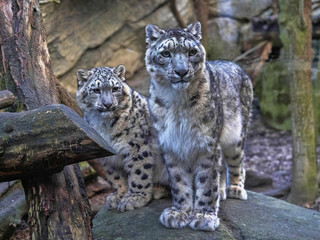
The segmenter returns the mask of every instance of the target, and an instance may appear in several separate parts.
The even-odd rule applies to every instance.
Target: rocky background
[[[154,0],[144,1],[132,0],[124,1],[102,0],[63,0],[59,1],[41,0],[41,7],[44,21],[47,31],[48,45],[55,74],[62,84],[74,98],[76,90],[75,71],[80,68],[91,68],[99,66],[115,66],[119,64],[125,65],[127,69],[127,78],[130,85],[146,95],[148,94],[149,78],[144,68],[145,36],[145,27],[149,22],[163,28],[172,28],[180,26],[170,7],[171,0]],[[281,130],[287,130],[291,129],[288,88],[286,82],[286,60],[281,57],[281,44],[277,19],[278,9],[276,0],[210,0],[209,8],[207,56],[209,60],[225,60],[234,61],[243,67],[252,78],[256,94],[259,98],[263,119],[272,127]],[[313,0],[313,46],[315,51],[314,70],[314,92],[316,109],[320,109],[320,77],[317,80],[319,50],[320,44],[320,0]],[[185,25],[197,20],[193,0],[176,0],[176,7]],[[320,110],[315,113],[320,120]]]
[[[42,1],[42,13],[47,32],[49,50],[55,74],[73,96],[76,91],[75,71],[80,68],[90,68],[98,66],[114,66],[123,63],[127,69],[127,77],[130,83],[146,77],[140,72],[144,71],[145,35],[145,26],[149,23],[155,24],[162,28],[171,28],[178,27],[178,23],[171,10],[169,1],[161,0],[140,1],[136,0],[123,1],[101,0],[86,1],[82,0],[63,0],[59,3]],[[261,0],[257,1],[251,0],[232,0],[226,1],[210,0],[208,34],[209,38],[208,51],[208,59],[232,60],[251,47],[254,43],[249,43],[253,38],[257,40],[252,31],[251,19],[272,16],[272,0]],[[178,10],[185,23],[188,24],[196,20],[193,4],[192,0],[177,0],[176,5]],[[147,85],[147,78],[143,84]]]

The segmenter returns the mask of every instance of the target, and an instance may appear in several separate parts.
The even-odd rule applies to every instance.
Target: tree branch
[[[88,125],[83,119],[70,109],[63,105],[50,105],[34,110],[15,113],[0,113],[1,118],[0,127],[0,181],[8,181],[35,174],[46,174],[59,172],[67,165],[86,160],[113,155],[113,151],[95,130]]]

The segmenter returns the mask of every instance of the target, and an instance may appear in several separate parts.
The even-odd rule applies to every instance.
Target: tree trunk
[[[180,14],[177,8],[177,5],[176,0],[171,0],[169,1],[170,5],[170,8],[173,15],[178,23],[180,28],[186,28],[187,26]]]
[[[14,106],[11,110],[17,111],[34,109],[49,104],[60,104],[58,92],[56,86],[56,79],[53,73],[47,47],[45,31],[42,20],[38,0],[14,0],[10,1],[0,0],[0,41],[1,45],[0,62],[0,85],[1,89],[7,89],[11,91],[18,97]],[[63,172],[47,176],[33,176],[22,180],[27,200],[32,239],[92,239],[90,209],[86,193],[84,184],[79,167],[75,164],[64,168]]]
[[[315,132],[316,144],[317,146],[320,130],[320,61],[318,60],[318,70],[316,84],[316,88],[314,98],[314,103],[316,103],[315,107],[314,105],[315,115]],[[320,186],[320,163],[318,163],[317,170],[318,174],[317,172],[318,185]],[[319,60],[320,58],[320,51],[319,54],[318,58]],[[319,50],[320,48],[320,41],[319,43]]]
[[[280,12],[279,16],[280,30],[280,37],[284,47],[285,59],[288,59],[288,81],[290,90],[291,110],[293,145],[293,168],[291,192],[287,201],[300,205],[313,202],[317,195],[318,189],[317,181],[315,141],[314,114],[312,100],[312,89],[311,64],[313,53],[311,46],[311,0],[303,0],[299,1],[293,0],[279,0]]]
[[[208,35],[207,31],[208,25],[209,7],[209,0],[193,0],[196,13],[197,19],[201,24],[202,38],[202,43],[205,48],[209,47],[208,46]]]

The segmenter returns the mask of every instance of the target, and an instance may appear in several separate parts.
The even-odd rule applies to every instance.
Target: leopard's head
[[[201,24],[198,22],[190,24],[186,29],[173,29],[163,30],[154,25],[148,24],[146,27],[146,39],[147,47],[145,59],[147,69],[152,79],[154,79],[158,84],[163,85],[171,86],[176,89],[187,88],[192,80],[199,76],[204,68],[206,55],[205,50],[201,42],[202,35],[201,34]]]
[[[104,67],[100,67],[94,68],[90,70],[79,69],[76,73],[77,79],[77,90],[76,97],[79,105],[83,111],[90,111],[95,110],[99,112],[104,116],[105,116],[114,111],[121,106],[121,103],[125,95],[124,87],[125,77],[125,68],[122,64],[114,68]]]

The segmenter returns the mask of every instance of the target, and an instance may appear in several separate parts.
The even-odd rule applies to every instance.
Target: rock
[[[272,4],[272,0],[261,0],[257,1],[249,0],[225,0],[223,1],[210,1],[209,14],[218,17],[228,17],[241,20],[249,19],[253,17],[255,17],[259,15],[268,9],[271,8]]]
[[[256,89],[255,93],[258,98],[262,116],[265,122],[270,126],[276,129],[281,130],[291,130],[291,115],[290,110],[288,106],[290,106],[290,102],[289,87],[287,81],[288,70],[285,61],[278,60],[280,61],[271,61],[265,64],[262,69],[258,76]]]
[[[121,1],[104,0],[82,1],[71,0],[69,1],[63,1],[59,4],[51,2],[43,4],[41,6],[44,22],[47,32],[47,41],[54,72],[65,88],[74,96],[76,89],[76,82],[75,73],[78,68],[85,68],[89,69],[98,66],[115,66],[119,64],[125,64],[127,71],[127,78],[133,76],[135,72],[144,67],[145,37],[144,27],[149,23],[157,24],[163,28],[175,27],[178,25],[169,7],[169,1],[162,0],[142,1],[137,0]],[[186,22],[191,22],[193,17],[192,0],[187,1],[177,1],[177,7]]]
[[[280,57],[278,60],[265,63],[257,79],[257,84],[255,88],[255,94],[259,99],[259,104],[264,121],[270,126],[278,130],[291,130],[290,96],[288,82],[288,78],[287,61]],[[313,90],[312,88],[314,110],[316,127],[320,130],[320,82],[320,74],[317,78],[318,69],[313,68],[313,73],[312,82]]]
[[[229,18],[214,18],[208,21],[208,30],[209,28],[208,35],[207,58],[210,60],[217,60],[215,59],[231,61],[235,58],[241,54],[241,45],[239,44],[241,32],[240,31],[241,27],[241,23],[239,21]]]
[[[261,192],[266,190],[267,189],[271,189],[272,187],[273,179],[270,177],[251,170],[247,170],[246,173],[245,185],[246,189],[251,190],[257,192]]]
[[[221,202],[221,206],[219,215],[221,224],[215,232],[211,232],[195,231],[189,228],[177,229],[168,229],[161,225],[158,219],[163,209],[171,204],[170,199],[163,199],[154,201],[146,207],[124,213],[120,213],[116,210],[107,211],[105,207],[97,214],[93,221],[93,232],[96,240],[104,240],[113,239],[124,240],[128,239],[133,240],[162,239],[160,240],[173,239],[195,240],[200,239],[219,239],[223,240],[234,239],[252,239],[257,240],[261,239],[306,240],[310,240],[319,239],[320,233],[320,213],[315,211],[296,206],[283,201],[248,191],[248,200],[246,201],[231,199]]]

